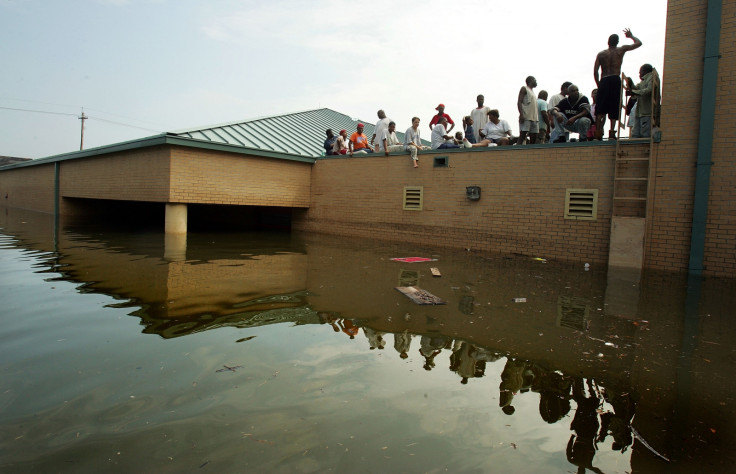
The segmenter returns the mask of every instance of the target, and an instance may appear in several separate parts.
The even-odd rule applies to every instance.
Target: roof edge
[[[8,165],[0,167],[0,170],[7,170],[31,166],[36,166],[75,159],[86,158],[137,149],[163,145],[172,145],[205,149],[272,158],[309,163],[314,163],[317,158],[311,158],[292,154],[218,143],[177,136],[169,133],[164,133],[159,135],[83,150],[46,157]]]

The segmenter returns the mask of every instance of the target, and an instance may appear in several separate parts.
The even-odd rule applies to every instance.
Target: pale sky
[[[81,112],[90,117],[85,123],[84,145],[86,149],[178,130],[324,107],[375,124],[377,109],[384,109],[401,132],[411,125],[411,116],[420,116],[423,135],[429,137],[428,123],[440,102],[461,129],[461,117],[470,113],[479,92],[518,133],[517,95],[527,76],[536,76],[539,87],[553,95],[565,80],[573,81],[587,97],[594,86],[593,66],[597,52],[606,48],[609,34],[618,33],[622,44],[632,43],[621,31],[628,26],[644,45],[626,54],[622,70],[637,79],[640,64],[651,63],[662,75],[666,19],[666,0],[569,0],[562,3],[534,0],[500,2],[495,0],[439,1],[375,0],[363,3],[332,0],[0,0],[0,155],[37,158],[79,150]]]

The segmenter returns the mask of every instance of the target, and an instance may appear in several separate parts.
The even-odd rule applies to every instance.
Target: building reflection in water
[[[146,333],[172,338],[221,327],[244,328],[276,323],[317,324],[331,328],[327,333],[357,341],[363,333],[369,348],[403,359],[418,358],[428,377],[438,370],[451,370],[463,386],[486,376],[488,364],[504,364],[498,384],[497,409],[514,417],[518,397],[539,396],[539,416],[549,425],[571,419],[570,436],[564,448],[568,462],[580,472],[597,470],[595,454],[603,448],[631,455],[632,470],[662,470],[665,457],[685,463],[686,458],[731,456],[709,446],[733,446],[734,411],[723,406],[723,399],[733,403],[734,381],[718,374],[732,373],[736,360],[720,343],[734,335],[734,323],[725,319],[734,306],[733,282],[704,281],[695,309],[695,324],[686,318],[687,280],[682,276],[645,272],[635,293],[639,299],[629,306],[616,299],[609,314],[606,301],[615,301],[607,269],[583,271],[582,265],[543,261],[525,256],[488,256],[434,249],[411,249],[401,244],[345,241],[323,236],[296,236],[285,234],[191,234],[184,239],[164,240],[162,234],[147,235],[78,229],[53,232],[46,220],[5,214],[2,231],[18,239],[18,246],[54,254],[48,272],[61,272],[61,279],[77,282],[81,291],[111,294],[140,319]],[[417,306],[395,290],[395,286],[418,286],[449,302],[442,306]],[[392,262],[390,258],[416,254],[439,258],[436,262],[411,264]],[[678,375],[683,366],[690,367],[686,387]],[[692,387],[713,387],[712,380],[719,380],[718,390],[692,391]],[[442,278],[433,278],[428,267],[441,266]],[[688,327],[696,332],[682,341]]]

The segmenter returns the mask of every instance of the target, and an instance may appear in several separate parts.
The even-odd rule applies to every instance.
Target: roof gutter
[[[705,39],[705,46],[698,147],[691,239],[689,267],[689,273],[698,276],[702,275],[703,268],[706,226],[708,207],[710,172],[712,164],[713,133],[718,75],[720,32],[722,0],[708,0]]]

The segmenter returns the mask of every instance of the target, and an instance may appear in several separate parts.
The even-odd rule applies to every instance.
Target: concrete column
[[[165,238],[164,249],[164,259],[170,262],[185,261],[186,259],[187,238],[187,234],[178,233],[180,234],[166,233],[164,237]]]
[[[187,234],[187,205],[183,204],[167,203],[165,210],[165,234]]]

